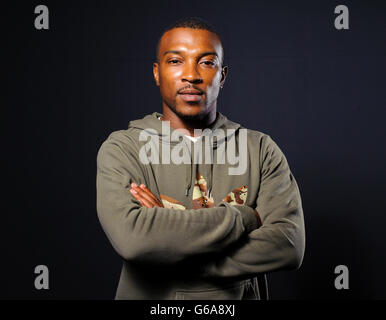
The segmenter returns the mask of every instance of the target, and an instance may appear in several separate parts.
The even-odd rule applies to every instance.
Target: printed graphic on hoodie
[[[195,182],[193,189],[193,193],[192,198],[193,209],[208,208],[214,207],[214,200],[212,196],[212,192],[210,195],[208,194],[207,183],[203,176],[198,172],[197,173],[197,174]]]
[[[243,186],[238,188],[237,188],[230,192],[223,200],[224,201],[229,203],[233,205],[244,205],[244,202],[245,204],[247,198],[248,188],[247,186]]]
[[[215,206],[213,197],[212,193],[208,194],[207,183],[204,177],[198,172],[197,173],[193,189],[192,201],[192,205],[193,209],[207,208],[211,208]],[[232,205],[244,205],[246,201],[248,190],[248,186],[242,186],[231,191],[222,201],[227,202]],[[161,194],[160,197],[162,201],[165,208],[168,208],[184,210],[187,208],[177,200],[171,197]]]
[[[177,200],[171,197],[161,194],[160,195],[161,201],[163,202],[163,206],[166,208],[173,209],[185,210],[186,209],[184,205],[182,204]]]

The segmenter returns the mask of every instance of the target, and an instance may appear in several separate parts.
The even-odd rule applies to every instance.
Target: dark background
[[[152,68],[155,46],[160,30],[181,17],[199,16],[213,23],[222,35],[229,72],[227,80],[218,102],[218,110],[232,120],[270,135],[285,153],[302,195],[306,227],[306,252],[301,270],[290,272],[278,272],[268,275],[271,299],[375,299],[386,298],[385,202],[386,154],[385,150],[386,64],[386,3],[381,1],[148,1],[21,1],[16,4],[2,4],[2,72],[5,76],[2,122],[2,193],[0,298],[47,299],[113,299],[122,262],[109,243],[98,221],[96,211],[96,155],[100,145],[112,131],[127,128],[128,122],[155,111],[162,112],[159,92],[152,79]],[[50,11],[50,30],[34,29],[34,7],[40,4],[46,4]],[[334,268],[339,264],[347,265],[350,272],[350,290],[336,290]],[[50,269],[50,290],[36,290],[34,268],[42,263]],[[334,8],[341,3],[349,7],[350,30],[336,30]]]

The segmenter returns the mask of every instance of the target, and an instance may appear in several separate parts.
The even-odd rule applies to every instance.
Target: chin
[[[205,115],[205,107],[202,106],[198,104],[184,104],[186,105],[181,105],[176,108],[177,109],[172,109],[177,116],[182,119],[187,120],[201,120]]]

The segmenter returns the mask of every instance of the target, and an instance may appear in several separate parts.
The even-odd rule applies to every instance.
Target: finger
[[[141,188],[147,192],[147,194],[148,194],[155,200],[159,207],[164,207],[163,202],[156,197],[144,184],[141,184],[140,187]]]
[[[152,203],[148,201],[147,200],[142,198],[141,201],[142,201],[142,205],[145,207],[149,208],[153,208],[155,206],[154,203]]]
[[[135,182],[132,182],[131,184],[131,188],[140,196],[145,194],[140,191],[144,190],[142,191],[144,192],[154,200],[151,202],[153,206],[164,207],[163,203],[155,197],[151,191],[143,184],[142,183],[139,187]],[[145,196],[144,197],[150,201],[150,199]]]
[[[138,186],[134,181],[132,184],[131,182],[131,187],[136,190],[137,190],[137,192],[139,187],[140,191],[142,190],[148,194],[153,200],[156,203],[154,204],[159,204],[159,201],[147,187],[143,184],[142,184]],[[148,197],[147,198],[148,200]]]
[[[138,186],[134,181],[133,183],[131,183],[132,188],[138,187],[142,190],[143,190],[151,197],[152,197],[156,205],[163,207],[163,204],[143,183]]]
[[[132,188],[136,191],[137,191],[141,198],[147,200],[147,202],[153,203],[153,205],[157,205],[157,201],[145,191],[142,189],[138,187],[137,187]]]
[[[133,189],[130,189],[131,194],[135,197],[135,199],[141,202],[141,198],[137,191],[132,188]]]
[[[143,190],[147,192],[146,193],[152,197],[158,204],[161,204],[160,200],[143,184],[142,183],[139,187]]]
[[[130,189],[130,191],[136,199],[140,202],[141,206],[142,206],[150,208],[154,207],[154,205],[146,200],[147,199],[143,199],[138,193],[138,192],[133,189]]]

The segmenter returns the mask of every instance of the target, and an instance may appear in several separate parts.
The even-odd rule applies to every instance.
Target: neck
[[[170,121],[170,126],[175,129],[184,129],[189,132],[190,136],[194,136],[194,129],[204,129],[210,126],[216,119],[216,106],[210,109],[210,111],[201,118],[197,119],[185,119],[180,117],[175,113],[167,106],[163,105],[163,115],[160,119],[163,121]]]

